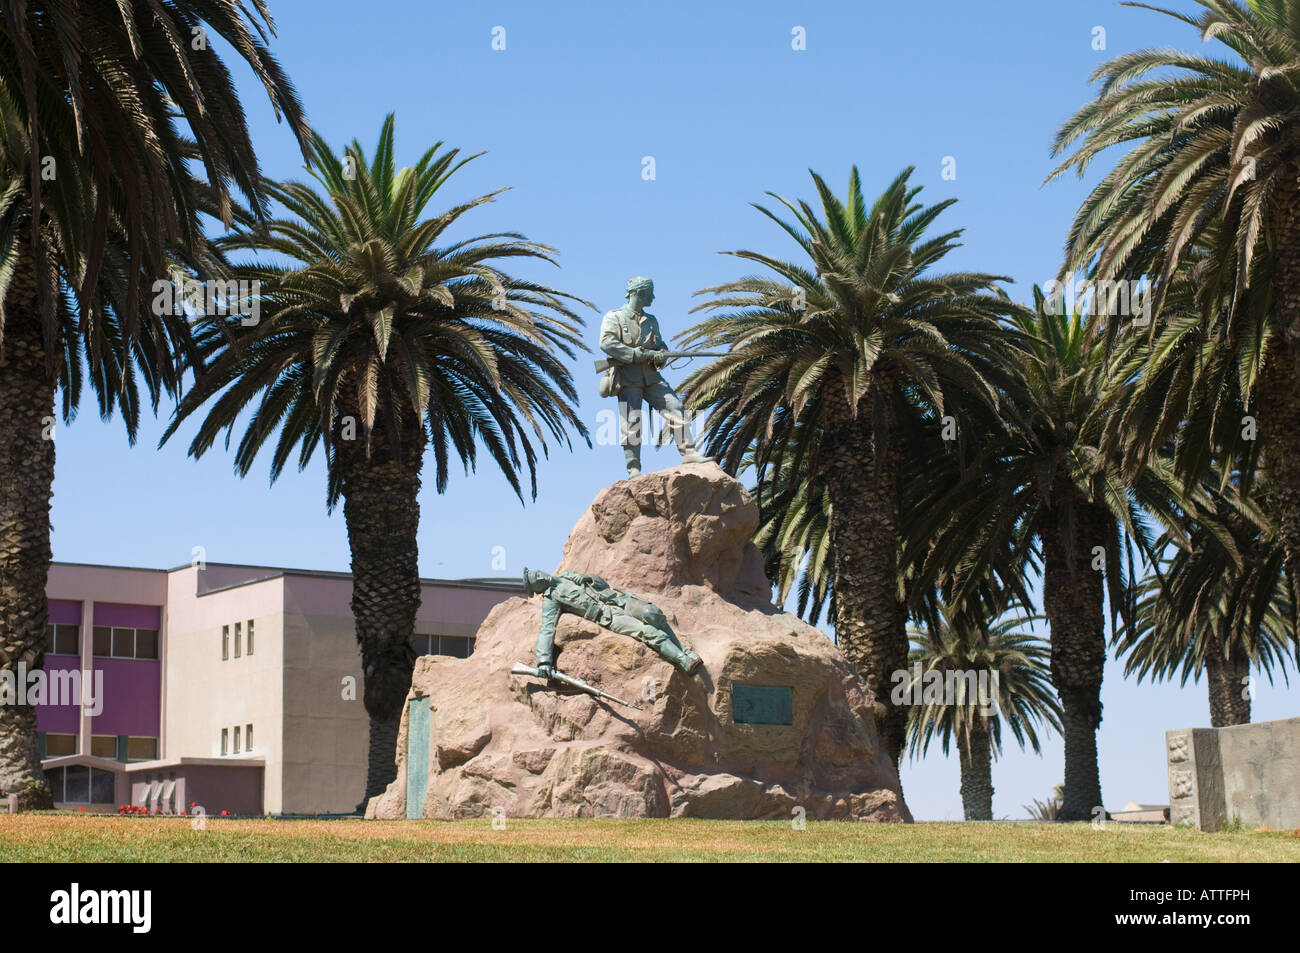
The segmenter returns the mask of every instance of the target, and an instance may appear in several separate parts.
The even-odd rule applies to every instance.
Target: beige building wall
[[[349,575],[291,572],[285,576],[283,811],[290,813],[347,813],[356,809],[364,794],[367,769],[369,719],[364,707],[361,665],[351,608],[352,583]],[[423,582],[416,627],[418,633],[471,636],[492,607],[510,594],[499,587],[475,583],[445,584]]]
[[[221,729],[227,728],[233,753],[233,728],[240,726],[242,740],[248,724],[254,725],[254,747],[250,752],[242,743],[239,757],[228,753],[227,758],[258,758],[265,761],[264,811],[274,814],[286,810],[283,791],[285,684],[284,576],[276,576],[212,591],[196,597],[199,570],[191,567],[170,573],[167,615],[166,702],[165,706],[166,746],[163,757],[221,757]],[[231,625],[230,659],[222,661],[222,625]],[[244,629],[241,656],[235,659],[233,629],[237,621]],[[246,628],[250,618],[255,624],[254,655],[247,655]]]
[[[284,617],[286,660],[284,671],[284,811],[292,813],[347,813],[355,810],[364,792],[367,765],[368,719],[362,699],[363,685],[352,617],[291,612]]]

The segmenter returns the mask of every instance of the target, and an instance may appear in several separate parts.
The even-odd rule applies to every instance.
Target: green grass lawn
[[[1110,823],[1095,831],[1089,824],[1003,823],[921,823],[913,825],[813,822],[796,831],[789,822],[670,820],[507,820],[504,829],[493,829],[491,820],[371,822],[359,820],[237,820],[208,818],[206,830],[193,830],[188,819],[97,817],[53,812],[0,816],[0,862],[186,861],[369,862],[380,861],[981,861],[1191,862],[1244,861],[1300,862],[1300,831],[1237,831],[1206,835],[1187,828]]]

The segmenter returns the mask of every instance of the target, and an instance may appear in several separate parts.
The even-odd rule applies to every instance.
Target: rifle
[[[576,677],[565,674],[556,669],[552,669],[552,679],[570,687],[598,698],[606,699],[636,710],[641,710],[638,706],[603,691]],[[516,662],[510,670],[511,674],[532,676],[539,679],[538,669]]]
[[[683,358],[706,357],[718,357],[727,356],[726,352],[682,351],[652,351],[651,353],[664,357],[665,362]],[[627,366],[626,362],[608,358],[594,360],[596,372],[603,372],[612,366]]]

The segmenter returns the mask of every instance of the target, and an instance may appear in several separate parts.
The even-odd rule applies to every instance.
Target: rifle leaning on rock
[[[603,691],[576,677],[568,675],[552,668],[551,679],[562,684],[598,698],[606,699],[636,710],[641,710],[638,706]],[[538,669],[516,662],[510,671],[514,675],[527,675],[539,679]]]
[[[664,358],[665,363],[676,359],[702,357],[718,357],[727,356],[727,352],[681,351],[647,351],[646,354]],[[621,366],[627,366],[626,362],[621,361],[610,358],[602,358],[594,361],[595,371],[603,372],[612,367]]]

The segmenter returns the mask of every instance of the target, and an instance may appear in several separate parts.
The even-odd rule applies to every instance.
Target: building
[[[1142,823],[1167,823],[1169,819],[1169,805],[1162,805],[1140,804],[1134,801],[1129,801],[1121,810],[1110,813],[1110,819],[1117,822]]]
[[[167,571],[54,562],[46,584],[50,606],[44,694],[36,706],[41,757],[58,806],[115,811],[121,805],[140,805],[154,810],[289,814],[344,813],[354,810],[364,789],[369,724],[350,606],[350,574],[209,563]],[[416,627],[416,653],[468,656],[478,627],[493,606],[521,590],[515,581],[491,579],[453,581],[425,579]]]

